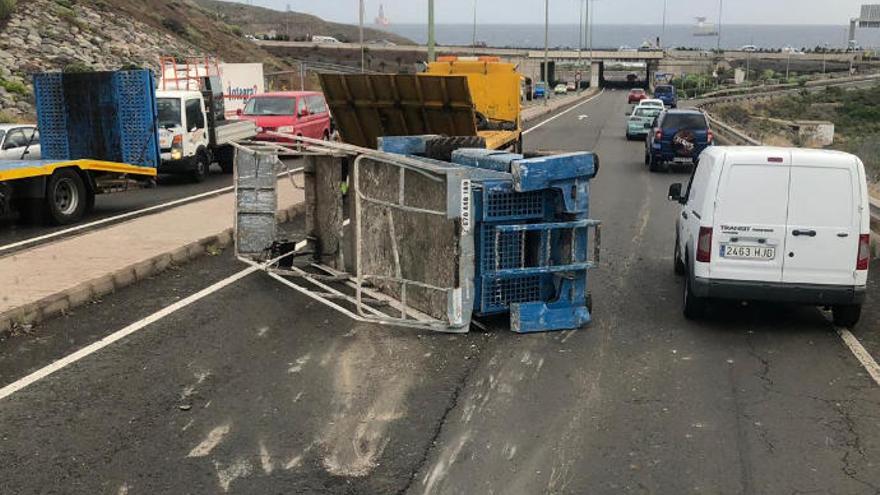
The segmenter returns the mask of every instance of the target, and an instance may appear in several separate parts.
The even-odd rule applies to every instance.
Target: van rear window
[[[669,94],[673,92],[673,88],[670,86],[657,86],[654,91],[656,95],[667,94]]]
[[[716,214],[716,224],[751,225],[785,225],[787,217],[789,178],[789,170],[785,167],[771,167],[764,165],[734,164],[730,168],[720,186],[718,194],[719,202]]]

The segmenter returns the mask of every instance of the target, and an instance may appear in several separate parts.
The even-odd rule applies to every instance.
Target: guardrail
[[[815,81],[805,86],[787,87],[760,91],[761,88],[751,88],[756,91],[744,94],[737,94],[699,98],[693,99],[698,102],[696,106],[701,107],[706,105],[770,99],[791,94],[796,94],[805,89],[809,91],[831,87],[837,87],[856,86],[868,83],[880,82],[880,75],[871,75],[858,78],[851,78],[843,80],[835,80]]]
[[[748,96],[764,93],[769,93],[790,90],[798,90],[803,88],[820,87],[833,85],[850,84],[872,81],[880,79],[880,73],[865,74],[857,76],[852,76],[848,74],[840,75],[831,74],[827,77],[820,79],[813,79],[807,80],[803,86],[798,83],[791,83],[764,85],[758,85],[740,88],[729,88],[706,93],[703,97],[708,99],[730,97],[743,95]]]
[[[751,137],[743,132],[716,118],[708,112],[704,111],[710,122],[715,133],[724,140],[729,142],[732,145],[749,145],[758,146],[762,144],[762,142]]]
[[[880,232],[880,200],[872,198],[870,200],[870,213],[871,217],[872,227],[876,232]]]

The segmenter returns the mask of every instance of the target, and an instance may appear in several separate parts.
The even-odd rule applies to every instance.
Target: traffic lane
[[[650,174],[643,165],[643,144],[626,142],[623,136],[623,97],[610,92],[594,103],[606,123],[596,147],[603,163],[598,178],[591,184],[594,217],[603,221],[603,262],[590,278],[595,310],[593,326],[581,331],[526,337],[499,334],[497,345],[483,352],[484,356],[458,401],[462,404],[448,420],[412,493],[617,493],[635,491],[662,493],[773,493],[815,490],[822,492],[861,493],[880,485],[880,473],[875,467],[880,455],[876,408],[880,401],[880,392],[832,330],[824,316],[814,308],[759,305],[717,304],[707,320],[691,323],[680,315],[682,283],[672,271],[675,209],[665,198],[669,183],[686,181],[687,174]],[[549,148],[575,150],[590,142],[590,135],[580,132],[586,124],[574,112],[537,130],[530,138]]]
[[[232,185],[231,175],[213,173],[200,183],[193,183],[185,176],[161,176],[157,187],[146,188],[114,193],[97,195],[93,212],[85,216],[82,222],[94,221],[203,193]],[[54,233],[70,226],[42,226],[18,224],[15,217],[9,217],[0,222],[0,245],[8,244],[34,237]]]
[[[24,389],[1,402],[0,493],[224,493],[398,493],[408,486],[468,371],[491,334],[453,336],[358,324],[261,274],[255,274],[191,306]],[[93,326],[89,318],[74,314],[67,323],[76,329],[78,320]]]

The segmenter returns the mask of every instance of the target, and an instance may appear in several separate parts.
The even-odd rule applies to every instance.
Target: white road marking
[[[220,464],[215,462],[215,468],[217,472],[219,484],[224,492],[228,492],[231,485],[236,479],[249,476],[253,473],[253,467],[247,459],[243,458],[239,458],[231,464],[222,469]]]
[[[221,443],[230,430],[230,425],[226,424],[215,428],[210,432],[204,440],[190,451],[187,457],[202,457],[206,456]]]
[[[840,336],[845,344],[866,370],[876,384],[880,385],[880,366],[854,335],[848,329],[835,327],[836,331]]]
[[[261,440],[259,444],[260,450],[260,458],[261,466],[265,474],[269,475],[273,472],[274,468],[270,455],[264,441]]]
[[[261,265],[254,265],[213,284],[187,297],[117,331],[91,344],[0,389],[0,401],[32,384],[136,332],[220,290],[261,269]]]
[[[531,132],[559,118],[592,101],[604,94],[605,90],[606,89],[602,89],[599,93],[588,99],[571,107],[568,109],[541,122],[522,132],[523,135],[529,134]]]
[[[206,192],[137,210],[78,225],[47,234],[26,239],[5,245],[0,246],[0,253],[16,249],[50,240],[103,225],[119,222],[123,220],[136,217],[192,202],[233,191],[235,186],[228,186]],[[289,170],[294,173],[300,172],[304,169],[301,167]],[[290,172],[282,172],[279,177],[287,175]]]

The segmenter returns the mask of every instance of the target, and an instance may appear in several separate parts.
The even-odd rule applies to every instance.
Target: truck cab
[[[253,122],[219,120],[213,111],[209,112],[203,92],[195,90],[166,90],[157,92],[159,139],[161,155],[160,173],[189,175],[195,182],[201,182],[207,177],[210,165],[217,161],[224,173],[232,173],[234,159],[234,149],[231,142],[256,136],[256,128]]]

